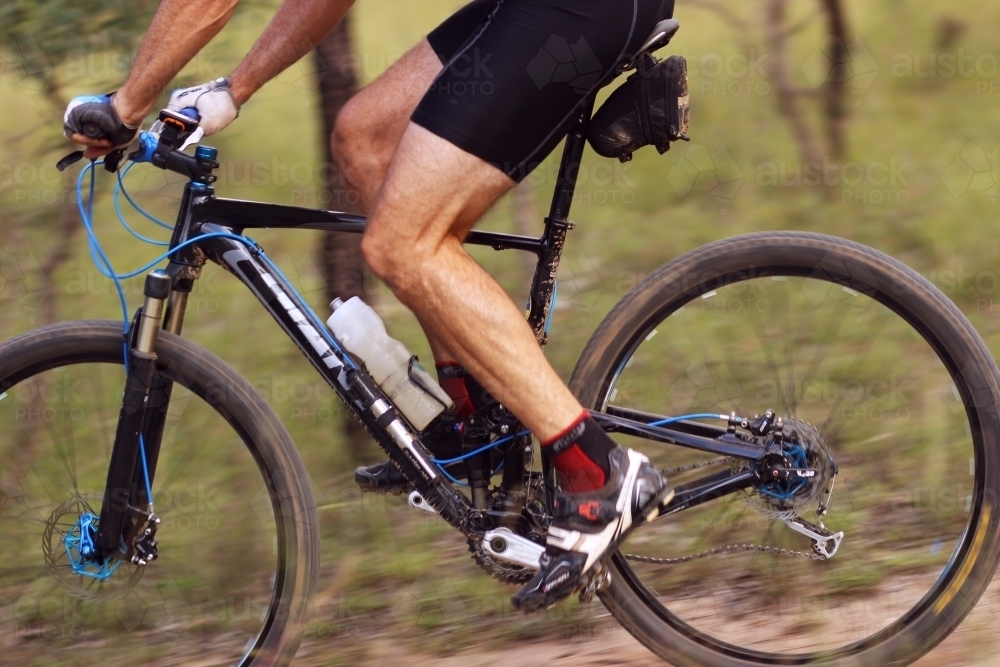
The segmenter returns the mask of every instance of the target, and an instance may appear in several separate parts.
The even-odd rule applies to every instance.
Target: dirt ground
[[[380,667],[390,665],[449,667],[517,667],[523,665],[565,665],[575,667],[594,667],[603,666],[632,667],[666,665],[620,627],[602,610],[595,607],[595,612],[602,617],[598,623],[570,636],[548,637],[514,641],[502,646],[489,644],[468,646],[456,651],[429,652],[420,650],[392,633],[379,634],[347,640],[339,639],[326,641],[307,639],[300,648],[295,667],[316,667],[334,665],[368,665]],[[934,650],[915,664],[919,667],[986,667],[1000,664],[1000,578],[997,578],[982,598],[974,611],[956,631]]]

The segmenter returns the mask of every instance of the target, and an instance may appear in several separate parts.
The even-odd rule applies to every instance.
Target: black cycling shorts
[[[559,144],[571,126],[579,106],[595,89],[608,83],[619,63],[630,58],[660,20],[672,17],[674,0],[472,0],[426,37],[445,66],[413,113],[412,121],[503,171],[516,182],[522,180]]]

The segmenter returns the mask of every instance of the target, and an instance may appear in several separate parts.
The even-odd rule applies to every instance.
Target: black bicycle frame
[[[167,270],[172,286],[162,328],[178,335],[181,331],[187,297],[207,260],[221,265],[246,285],[348,407],[358,417],[406,476],[447,521],[470,536],[483,527],[470,520],[477,512],[442,476],[429,474],[412,455],[406,453],[386,428],[389,412],[377,417],[370,408],[380,400],[392,404],[280,274],[256,245],[232,237],[257,228],[305,229],[362,234],[366,220],[359,215],[265,203],[216,198],[210,184],[212,179],[192,180],[185,188],[171,242],[171,249],[189,241],[195,242],[177,250]],[[466,244],[532,252],[538,257],[530,292],[528,321],[540,345],[545,344],[558,266],[567,232],[574,227],[568,218],[594,100],[584,107],[566,140],[549,213],[540,238],[485,231],[471,231],[465,240]],[[660,417],[618,409],[595,415],[607,429],[724,456],[759,460],[763,451],[720,428],[683,422],[660,427],[648,425]],[[157,372],[153,375],[141,431],[145,445],[150,484],[155,471],[172,384]],[[670,513],[757,483],[753,474],[713,475],[683,486],[663,512]],[[137,462],[129,479],[109,480],[109,488],[132,488],[128,511],[136,514],[146,501],[144,485],[134,483],[144,472]],[[519,465],[504,465],[503,489],[523,488],[525,472],[523,456]],[[116,439],[115,450],[136,448],[137,438]],[[123,509],[102,507],[102,525],[107,511],[112,517]],[[543,456],[543,475],[552,475]]]

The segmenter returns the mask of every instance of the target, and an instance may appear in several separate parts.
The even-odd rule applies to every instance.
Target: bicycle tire
[[[942,641],[971,611],[990,582],[1000,559],[1000,514],[995,506],[1000,490],[1000,422],[996,413],[1000,387],[996,366],[981,338],[955,305],[931,283],[901,263],[871,248],[831,236],[790,232],[764,232],[735,237],[698,248],[666,264],[639,283],[608,314],[585,347],[569,384],[585,406],[601,411],[608,404],[611,388],[626,359],[660,322],[668,322],[684,305],[710,294],[717,285],[737,283],[751,275],[793,276],[824,280],[868,296],[902,318],[928,342],[950,374],[961,395],[975,447],[976,502],[971,505],[969,521],[946,569],[918,604],[888,626],[862,640],[837,649],[807,653],[779,653],[742,647],[689,624],[656,600],[656,593],[639,578],[621,551],[611,558],[611,586],[599,596],[614,618],[652,652],[677,667],[746,667],[768,665],[823,665],[839,667],[868,667],[879,664],[910,664]]]
[[[260,633],[243,647],[239,665],[249,667],[284,665],[292,661],[305,628],[310,602],[316,586],[319,558],[317,513],[306,471],[291,438],[272,409],[245,379],[207,350],[168,332],[160,332],[157,347],[157,369],[175,383],[202,399],[235,430],[255,461],[267,489],[264,502],[269,498],[277,533],[274,537],[277,568],[272,581],[272,595],[260,618]],[[122,326],[120,322],[92,320],[58,323],[27,332],[0,345],[0,387],[5,396],[20,383],[46,371],[81,364],[123,364]],[[161,555],[161,560],[184,557],[177,553]],[[159,664],[167,655],[152,659]],[[157,568],[156,561],[145,567]]]

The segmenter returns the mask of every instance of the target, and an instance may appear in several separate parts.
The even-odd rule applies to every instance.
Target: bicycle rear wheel
[[[804,432],[816,427],[815,447],[830,455],[838,468],[829,513],[821,518],[830,530],[846,532],[838,553],[831,560],[812,560],[809,540],[786,526],[768,487],[732,494],[661,519],[635,533],[613,558],[612,583],[601,599],[616,618],[653,652],[679,667],[783,665],[863,666],[911,663],[946,637],[974,606],[995,572],[1000,552],[997,499],[1000,492],[1000,433],[996,366],[973,328],[949,300],[919,275],[879,252],[835,238],[801,233],[763,233],[729,239],[693,251],[660,268],[629,293],[606,318],[589,342],[574,372],[570,385],[587,406],[600,411],[631,410],[663,415],[702,413],[752,415],[771,408]],[[688,468],[671,476],[675,486],[712,471],[739,469],[742,463],[640,439],[615,436],[622,444],[642,450],[663,469]],[[817,497],[809,497],[795,512],[816,523]],[[682,557],[714,551],[712,556],[687,560]]]
[[[23,666],[97,662],[103,664],[158,664],[280,665],[291,661],[301,636],[318,567],[317,518],[306,472],[290,438],[272,410],[244,379],[204,349],[167,332],[159,334],[158,369],[175,383],[153,486],[156,513],[162,520],[157,533],[159,559],[143,567],[119,561],[110,576],[82,573],[70,564],[78,557],[71,544],[86,513],[98,518],[125,378],[121,324],[107,321],[66,322],[34,330],[0,345],[0,639],[6,659]]]

